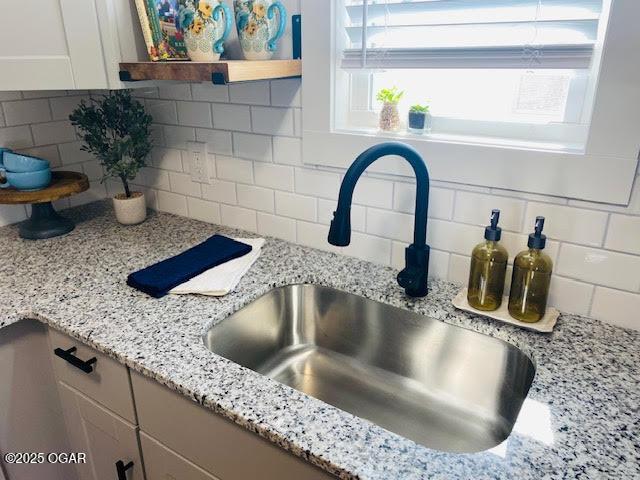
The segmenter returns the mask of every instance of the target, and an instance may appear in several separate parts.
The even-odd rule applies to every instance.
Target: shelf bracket
[[[227,83],[226,79],[224,74],[220,72],[212,72],[211,75],[211,80],[214,85],[226,85]]]
[[[140,80],[138,80],[132,79],[130,72],[126,70],[120,70],[119,73],[119,77],[120,81],[125,82],[136,82]]]
[[[302,59],[301,31],[301,15],[292,15],[292,41],[293,59]]]

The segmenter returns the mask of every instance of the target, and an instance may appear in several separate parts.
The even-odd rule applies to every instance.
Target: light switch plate
[[[191,179],[194,182],[210,184],[210,175],[208,163],[207,144],[203,142],[188,142],[189,158],[189,168]]]

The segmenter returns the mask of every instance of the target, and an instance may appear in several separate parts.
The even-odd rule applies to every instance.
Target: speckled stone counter
[[[225,297],[171,296],[156,300],[126,286],[126,274],[198,243],[214,233],[239,234],[232,230],[166,214],[153,214],[144,224],[132,227],[118,226],[108,205],[101,202],[71,211],[78,227],[67,236],[36,242],[21,240],[15,226],[0,228],[0,327],[27,318],[39,319],[151,377],[341,478],[382,479],[446,479],[640,478],[640,334],[576,316],[562,315],[553,334],[541,335],[455,311],[450,302],[459,287],[433,280],[428,298],[409,300],[396,283],[393,269],[268,238],[261,256],[233,293]],[[534,382],[512,435],[496,449],[475,454],[452,454],[431,450],[213,354],[204,347],[200,337],[208,328],[273,287],[304,282],[327,285],[424,314],[454,324],[506,340],[526,352],[537,366]]]

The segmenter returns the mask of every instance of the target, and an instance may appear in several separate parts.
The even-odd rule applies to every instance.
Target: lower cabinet
[[[144,458],[147,480],[219,480],[184,457],[178,454],[143,432],[140,433],[141,446],[144,453]]]
[[[285,479],[308,480],[325,480],[333,477],[316,467],[287,452],[270,442],[199,405],[153,380],[131,371],[131,378],[140,429],[143,436],[142,448],[147,470],[147,480],[197,480],[215,478],[221,480],[281,480]],[[148,449],[152,450],[151,458],[158,456],[158,448],[162,448],[168,453],[163,461],[163,468],[182,473],[181,475],[157,476],[150,474],[157,465],[151,466]],[[204,471],[210,476],[201,476]]]
[[[76,465],[79,480],[145,480],[139,448],[138,433],[138,428],[100,405],[78,391],[63,382],[59,382],[58,387],[67,427],[67,431],[72,452],[79,452],[86,453],[86,463],[80,463]]]

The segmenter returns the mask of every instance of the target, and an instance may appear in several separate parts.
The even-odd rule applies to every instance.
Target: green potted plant
[[[99,99],[91,99],[88,104],[83,100],[69,117],[71,124],[79,128],[83,142],[81,149],[91,153],[97,157],[105,170],[103,181],[107,178],[117,178],[121,180],[124,192],[116,195],[113,199],[114,208],[117,220],[122,224],[129,225],[141,223],[146,219],[146,203],[144,193],[130,190],[129,182],[134,180],[140,169],[146,166],[146,160],[152,148],[150,127],[152,122],[152,117],[146,113],[142,104],[132,97],[128,89],[110,92]]]
[[[395,86],[389,89],[383,87],[377,94],[377,100],[383,104],[379,119],[379,128],[384,131],[397,131],[400,126],[400,119],[398,109],[398,104],[404,94],[404,91],[399,91]]]
[[[431,128],[431,119],[428,105],[415,104],[410,107],[408,118],[408,128],[410,132],[419,133],[429,132]]]

